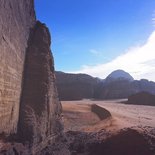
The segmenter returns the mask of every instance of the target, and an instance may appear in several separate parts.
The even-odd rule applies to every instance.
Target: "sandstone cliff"
[[[107,76],[106,80],[110,80],[108,81],[112,80],[111,81],[119,79],[125,79],[123,80],[133,81],[134,79],[131,75],[123,70],[117,69],[119,70],[116,70],[111,73]]]
[[[116,79],[116,80],[109,81],[111,80],[106,80],[102,83],[100,83],[97,87],[95,97],[99,99],[115,99],[128,98],[129,96],[142,91],[145,91],[149,93],[155,94],[155,82],[153,82],[146,80],[134,80],[132,81],[124,79]]]
[[[153,95],[147,92],[141,92],[137,93],[128,97],[128,101],[126,103],[130,104],[141,105],[148,105],[155,106],[155,95]]]
[[[15,137],[23,143],[28,143],[34,153],[40,150],[46,146],[48,142],[52,143],[57,136],[61,134],[62,130],[61,117],[61,105],[58,99],[57,90],[55,85],[55,81],[53,57],[50,50],[51,38],[48,29],[45,25],[41,23],[36,21],[34,9],[34,4],[33,0],[1,0],[0,9],[0,134],[3,133],[7,136],[12,135],[16,135]]]
[[[106,79],[102,80],[100,79],[94,78],[86,74],[71,74],[60,72],[56,72],[57,84],[59,96],[61,100],[79,100],[85,98],[92,99],[90,98],[101,99],[118,99],[127,98],[131,95],[139,92],[144,91],[154,94],[155,94],[155,82],[149,81],[144,79],[140,80],[134,80],[131,75],[121,70],[117,70],[108,75]]]
[[[1,0],[0,5],[0,132],[11,133],[15,133],[17,129],[17,125],[19,112],[19,108],[21,91],[22,75],[26,49],[27,47],[27,43],[29,36],[30,28],[34,27],[35,21],[35,17],[33,0],[7,0]]]
[[[23,82],[21,99],[18,131],[19,137],[22,141],[27,141],[31,142],[34,146],[33,147],[38,150],[37,148],[38,144],[42,142],[46,147],[48,138],[53,139],[51,138],[55,136],[61,134],[62,130],[61,119],[61,105],[58,99],[57,90],[55,84],[54,66],[53,57],[50,50],[50,42],[51,44],[50,34],[47,27],[43,23],[37,22],[35,26],[31,31],[29,39],[28,47],[26,52],[25,65],[24,67]]]
[[[56,81],[58,89],[59,97],[62,100],[80,100],[86,98],[93,98],[94,94],[94,88],[96,85],[98,80],[88,75],[84,74],[71,74],[60,72],[56,72]]]
[[[135,90],[132,86],[132,82],[125,79],[120,79],[116,80],[107,80],[109,81],[105,80],[102,84],[101,82],[97,87],[96,91],[95,98],[102,99],[116,99],[127,98],[127,97],[135,92]]]

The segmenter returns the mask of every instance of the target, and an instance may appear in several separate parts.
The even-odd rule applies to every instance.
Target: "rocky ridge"
[[[61,72],[55,72],[56,76],[56,83],[58,90],[58,92],[60,100],[80,100],[84,98],[93,98],[94,93],[94,89],[98,81],[98,80],[88,75],[84,74],[68,74]]]
[[[143,105],[150,105],[155,106],[155,95],[153,95],[147,92],[140,92],[138,93],[137,93],[128,97],[128,101],[124,103],[130,104]]]
[[[118,99],[127,98],[131,95],[139,92],[144,91],[148,92],[152,94],[155,94],[155,82],[149,81],[145,79],[138,80],[134,80],[131,75],[121,70],[118,70],[113,72],[104,80],[96,78],[95,78],[85,74],[71,74],[59,72],[56,72],[56,77],[57,81],[56,82],[58,89],[58,93],[61,100],[79,100],[87,98],[88,99]],[[119,75],[120,71],[122,73]]]
[[[125,80],[125,79],[129,81],[133,81],[134,79],[130,74],[122,70],[116,70],[114,71],[107,76],[106,80],[110,80],[108,81],[112,80],[110,81],[114,80],[123,79]]]

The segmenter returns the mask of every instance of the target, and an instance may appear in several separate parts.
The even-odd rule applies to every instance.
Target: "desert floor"
[[[62,101],[63,113],[64,129],[65,127],[66,134],[69,140],[69,144],[72,152],[78,155],[82,155],[86,154],[93,155],[149,155],[155,155],[155,107],[151,106],[133,105],[129,105],[121,103],[126,100],[124,99],[122,100],[115,100],[97,101],[91,100],[69,101]],[[94,113],[92,111],[92,104],[98,105],[103,108],[104,113],[106,108],[112,115],[108,117],[102,121],[98,116],[98,112]]]
[[[98,101],[86,100],[82,100],[80,101],[62,101],[64,119],[65,129],[68,130],[95,130],[103,128],[107,128],[113,130],[132,127],[136,126],[141,127],[143,126],[148,127],[155,128],[155,107],[151,106],[135,105],[129,105],[121,103],[119,103],[125,100],[114,100]],[[90,106],[92,104],[96,104],[107,109],[111,114],[112,116],[113,117],[102,121],[99,119],[97,115],[92,112]]]

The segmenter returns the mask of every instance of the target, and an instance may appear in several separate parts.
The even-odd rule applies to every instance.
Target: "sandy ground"
[[[80,101],[62,101],[63,108],[64,118],[65,129],[78,130],[95,130],[104,128],[115,129],[129,128],[135,126],[140,126],[138,127],[145,126],[155,128],[155,107],[151,106],[135,105],[128,105],[120,103],[118,103],[124,100],[117,100],[97,101],[86,100],[82,100]],[[112,118],[108,120],[102,121],[99,120],[98,116],[90,111],[90,105],[92,104],[96,104],[103,107],[108,110],[112,114]]]
[[[127,105],[119,103],[120,100],[102,101],[98,101],[83,100],[79,101],[62,101],[63,110],[65,130],[64,134],[55,141],[52,145],[49,141],[49,145],[38,154],[36,155],[45,155],[49,154],[56,155],[155,155],[155,107],[148,106],[134,105]],[[0,141],[0,155],[4,155],[8,154],[12,155],[19,154],[30,154],[28,148],[20,143],[16,143]],[[97,116],[101,116],[103,112],[106,119],[100,118]],[[93,104],[103,107],[103,108],[98,107],[94,108]],[[108,115],[105,115],[108,109]],[[1,137],[3,139],[7,139],[2,137]],[[94,111],[95,113],[91,112]]]
[[[93,126],[98,123],[100,122],[100,120],[98,116],[94,113],[91,112],[91,106],[87,104],[80,103],[76,101],[77,102],[67,102],[69,101],[65,102],[66,101],[62,102],[63,110],[63,117],[65,129],[65,131],[71,131],[69,130],[76,131],[82,131],[89,127]]]
[[[119,102],[125,101],[123,100],[114,100],[100,101],[82,100],[80,101],[63,101],[62,104],[63,108],[64,122],[66,134],[69,140],[69,145],[71,149],[70,150],[74,153],[78,155],[112,155],[155,155],[155,107],[151,106],[133,105],[127,105]],[[112,117],[109,117],[104,120],[100,120],[98,116],[91,111],[91,104],[95,104],[100,106],[107,110],[111,113]]]

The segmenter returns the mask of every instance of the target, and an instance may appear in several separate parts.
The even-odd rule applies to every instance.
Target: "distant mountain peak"
[[[119,69],[117,70],[116,70],[109,74],[106,79],[109,80],[109,79],[114,80],[123,79],[131,81],[135,80],[134,79],[131,75],[123,70]]]

